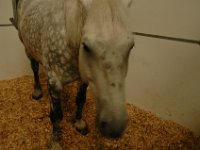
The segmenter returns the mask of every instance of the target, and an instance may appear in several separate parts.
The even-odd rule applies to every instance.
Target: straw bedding
[[[147,112],[128,103],[127,106],[129,117],[129,124],[123,136],[118,139],[107,139],[102,137],[95,125],[95,114],[94,99],[88,90],[87,102],[84,108],[84,117],[88,124],[89,128],[89,133],[85,136],[78,133],[73,126],[71,122],[71,119],[74,113],[75,107],[76,86],[76,82],[65,87],[65,94],[63,94],[63,111],[64,115],[63,120],[61,123],[62,131],[62,138],[61,143],[66,150],[137,150],[187,150],[200,149],[198,139],[190,130],[171,121],[164,120],[158,117],[154,114],[150,112]],[[49,117],[49,101],[45,78],[42,76],[43,98],[38,101],[36,101],[31,98],[31,94],[33,90],[33,80],[31,76],[25,76],[18,78],[4,81],[0,81],[0,150],[43,150],[47,149],[47,144],[51,136],[52,129]]]

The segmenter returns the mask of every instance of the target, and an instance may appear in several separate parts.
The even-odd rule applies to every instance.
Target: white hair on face
[[[127,19],[125,6],[122,0],[93,0],[89,12],[88,10],[88,15],[86,27],[85,29],[91,30],[92,26],[95,26],[95,28],[100,29],[104,29],[108,32],[106,33],[110,33],[110,29],[114,27],[114,29],[118,29],[115,27],[121,27],[125,29],[127,28]],[[97,32],[96,30],[95,32]]]
[[[132,3],[133,0],[121,0],[124,2],[125,6],[130,7]]]

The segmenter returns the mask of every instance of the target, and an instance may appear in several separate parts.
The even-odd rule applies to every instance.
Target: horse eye
[[[84,43],[83,44],[83,49],[88,53],[92,52],[91,51],[89,47]]]

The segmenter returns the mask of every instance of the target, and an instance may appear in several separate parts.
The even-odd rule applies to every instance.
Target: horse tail
[[[17,8],[19,0],[12,0],[13,16],[13,18],[10,18],[11,23],[15,26],[16,29],[18,29],[17,23],[18,25],[17,21],[18,22],[17,12]]]

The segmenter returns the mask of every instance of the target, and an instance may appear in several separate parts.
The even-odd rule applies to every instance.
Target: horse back
[[[26,52],[28,56],[30,59],[34,59],[41,63],[42,63],[43,46],[43,42],[47,33],[48,25],[49,20],[51,20],[51,16],[49,14],[51,7],[51,1],[47,0],[39,0],[41,1],[35,0],[19,0],[18,5],[17,11],[18,21],[17,23],[19,36],[25,47]]]
[[[82,24],[83,26],[82,10],[79,5],[78,1],[68,0],[70,1],[64,0],[59,1],[51,0],[21,0],[18,5],[18,26],[19,34],[25,47],[27,55],[30,59],[34,59],[39,62],[43,64],[44,68],[48,70],[48,73],[52,71],[62,78],[63,82],[68,82],[75,79],[79,77],[78,64],[78,52],[80,44],[81,34]]]

